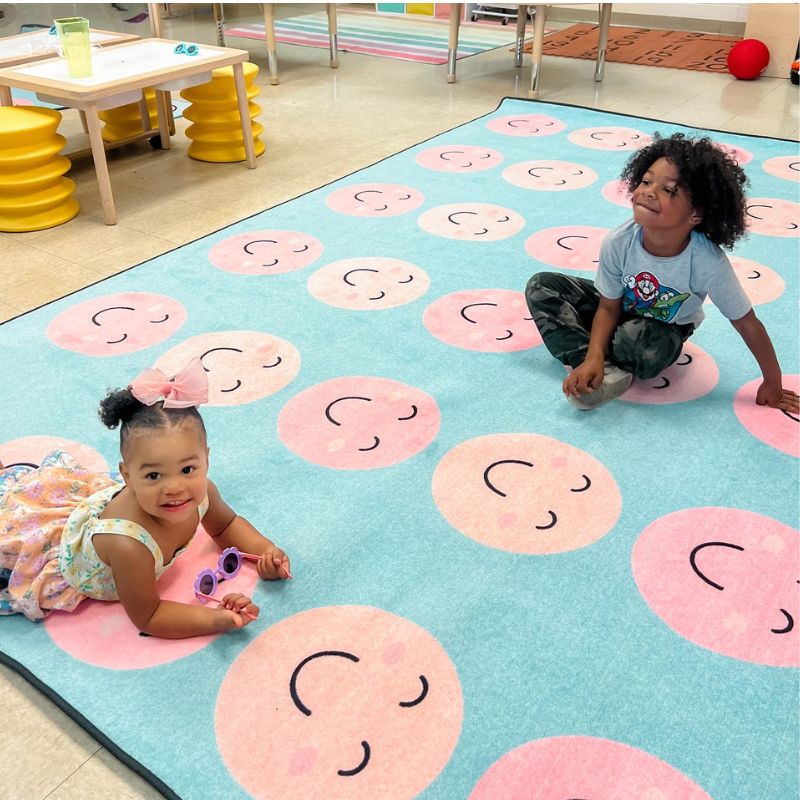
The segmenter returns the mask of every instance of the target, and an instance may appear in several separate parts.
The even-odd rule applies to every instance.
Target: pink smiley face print
[[[93,448],[85,444],[64,438],[48,436],[28,436],[0,443],[0,461],[7,467],[21,465],[36,468],[40,466],[43,459],[49,454],[57,450],[63,451],[72,457],[80,467],[90,471],[99,472],[107,472],[109,467],[105,459]]]
[[[513,352],[532,348],[542,344],[542,339],[529,314],[524,295],[520,292],[503,289],[479,289],[452,293],[438,299],[426,308],[423,318],[424,325],[433,336],[447,344],[469,350],[481,352]]]
[[[279,621],[246,647],[229,668],[218,694],[215,718],[216,741],[229,772],[256,800],[350,800],[354,798],[381,798],[385,800],[410,800],[424,790],[448,763],[459,737],[463,719],[463,702],[459,677],[445,650],[429,633],[412,622],[378,608],[359,606],[314,608]],[[248,747],[242,747],[242,731],[249,731]]]
[[[333,192],[326,197],[326,204],[334,211],[353,216],[375,218],[395,216],[407,213],[419,207],[424,201],[424,195],[419,191],[406,185],[378,183],[368,183],[347,186]]]
[[[540,114],[521,114],[495,118],[489,121],[486,126],[490,131],[504,135],[520,137],[536,137],[547,136],[559,133],[565,129],[565,124],[556,118],[548,115]]]
[[[694,782],[665,762],[642,750],[612,740],[583,736],[561,736],[531,741],[508,752],[492,765],[478,782],[468,800],[586,800],[713,800],[710,796]]]
[[[800,237],[800,203],[777,198],[748,198],[746,209],[746,221],[749,231],[762,235],[778,237]]]
[[[774,519],[748,511],[729,508],[708,507],[679,510],[657,519],[642,532],[632,551],[633,574],[640,593],[656,615],[681,636],[706,649],[748,662],[783,667],[800,667],[799,627],[800,597],[798,562],[800,555],[798,531]]]
[[[183,305],[174,299],[163,295],[137,292],[127,292],[94,298],[74,305],[59,313],[48,326],[47,335],[51,342],[62,348],[91,356],[112,356],[131,353],[148,348],[165,340],[174,334],[186,321],[187,313]]]
[[[596,271],[599,263],[600,245],[610,229],[602,227],[582,226],[565,226],[539,230],[528,238],[525,243],[525,249],[528,255],[540,262],[560,268],[581,271]]]
[[[315,262],[323,253],[323,245],[318,239],[306,233],[292,230],[259,230],[233,236],[217,243],[210,250],[208,256],[210,261],[214,266],[227,272],[250,275],[270,275],[284,273],[304,268]]]
[[[182,639],[168,639],[140,636],[138,630],[128,618],[121,603],[88,599],[84,599],[72,613],[53,613],[44,619],[44,626],[54,643],[78,661],[109,669],[143,669],[172,662],[197,652],[212,642],[216,636],[205,636]],[[221,552],[200,527],[186,550],[177,557],[173,565],[162,575],[157,584],[160,597],[166,600],[193,605],[201,603],[194,595],[194,581],[203,568],[216,569]],[[246,560],[236,576],[219,585],[214,596],[219,598],[230,592],[240,592],[252,597],[258,578],[254,563]],[[208,602],[208,608],[216,607],[216,603]]]
[[[539,191],[567,191],[583,188],[592,184],[598,179],[597,173],[585,165],[564,161],[550,160],[525,161],[509,166],[503,171],[502,176],[507,182],[524,189]]]
[[[300,354],[291,343],[270,334],[254,331],[222,331],[193,336],[160,356],[154,366],[171,376],[180,371],[195,357],[199,357],[209,378],[209,406],[229,406],[250,403],[278,392],[295,378],[300,368]]]
[[[796,155],[780,156],[768,159],[762,165],[763,169],[769,174],[782,179],[794,182],[800,182],[800,156]]]
[[[481,436],[460,443],[445,455],[435,469],[432,481],[433,499],[446,520],[463,534],[490,547],[515,553],[536,554],[558,553],[581,548],[603,537],[614,527],[621,511],[621,497],[617,484],[607,469],[588,453],[558,440],[540,435],[511,433]]]
[[[628,151],[638,150],[652,143],[652,137],[637,129],[617,126],[609,126],[607,127],[592,127],[580,129],[570,132],[567,137],[572,143],[582,147],[601,150]]]
[[[624,183],[620,179],[615,179],[605,184],[602,188],[601,193],[604,198],[614,204],[626,208],[632,208],[631,194]]]
[[[763,379],[759,378],[744,385],[737,391],[733,401],[734,411],[740,423],[757,439],[780,451],[796,457],[800,457],[800,419],[796,414],[756,403],[756,394]],[[783,374],[783,386],[800,394],[800,374]]]
[[[653,379],[635,379],[630,388],[619,398],[623,401],[640,404],[670,404],[691,401],[708,394],[718,383],[719,371],[715,362],[709,354],[694,344],[686,342],[678,359],[674,363]]]
[[[347,376],[333,379],[310,387],[292,398],[279,413],[278,433],[281,440],[289,449],[310,462],[335,469],[354,470],[381,468],[406,460],[428,447],[438,433],[440,422],[440,412],[434,399],[420,389],[385,378],[364,376]]]
[[[415,159],[416,163],[425,168],[437,171],[457,173],[483,171],[498,166],[503,160],[502,154],[492,149],[470,145],[445,145],[426,149],[417,154]]]
[[[449,239],[478,242],[493,242],[511,237],[523,229],[525,222],[523,217],[510,209],[482,203],[468,203],[464,202],[439,206],[429,209],[418,218],[418,225],[427,233]]]
[[[773,270],[765,265],[758,262],[736,256],[731,256],[730,260],[736,275],[750,302],[754,305],[769,303],[784,294],[785,286],[783,279]]]
[[[415,301],[426,293],[430,285],[430,279],[425,271],[410,262],[391,258],[368,257],[346,259],[329,264],[316,271],[308,280],[309,293],[318,300],[329,305],[345,309],[370,311],[394,308]]]

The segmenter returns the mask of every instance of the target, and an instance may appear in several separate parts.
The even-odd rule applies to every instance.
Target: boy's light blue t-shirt
[[[736,320],[748,313],[752,306],[740,284],[725,253],[703,234],[693,230],[687,247],[678,255],[670,257],[655,257],[644,249],[642,227],[630,220],[609,233],[602,242],[598,269],[595,284],[600,294],[610,299],[622,298],[625,312],[679,324],[700,324],[704,318],[703,303],[707,295],[727,319]]]

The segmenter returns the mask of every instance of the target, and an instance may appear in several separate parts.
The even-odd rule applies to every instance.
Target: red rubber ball
[[[730,73],[740,80],[752,80],[760,76],[767,67],[770,56],[767,46],[758,39],[744,39],[732,48],[727,59],[727,66]]]

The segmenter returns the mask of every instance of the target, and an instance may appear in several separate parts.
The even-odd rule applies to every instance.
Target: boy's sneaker
[[[590,410],[622,395],[631,385],[634,376],[629,372],[624,370],[609,362],[604,363],[604,378],[602,384],[591,393],[583,394],[577,397],[570,395],[568,399],[579,410]]]

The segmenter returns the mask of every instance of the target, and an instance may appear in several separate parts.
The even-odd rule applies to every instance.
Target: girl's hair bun
[[[143,404],[132,395],[129,388],[109,391],[105,398],[100,402],[99,411],[99,416],[104,425],[110,429],[114,429],[121,423],[127,422],[139,409],[143,408]]]

